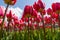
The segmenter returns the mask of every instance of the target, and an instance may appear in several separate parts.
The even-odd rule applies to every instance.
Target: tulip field
[[[3,13],[3,9],[4,8],[0,7],[0,40],[60,40],[60,3],[59,2],[53,3],[51,4],[51,8],[45,9],[45,3],[41,1],[43,0],[37,0],[37,1],[32,4],[34,5],[27,5],[24,7],[23,14],[20,20],[18,17],[19,16],[17,16],[11,12],[13,11],[11,10],[7,13],[9,7],[10,5],[10,7],[15,5],[17,1],[18,0],[3,0],[5,4],[7,4],[6,8]],[[46,15],[46,16],[45,17],[45,15]]]

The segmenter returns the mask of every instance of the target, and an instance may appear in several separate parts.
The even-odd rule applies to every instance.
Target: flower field
[[[17,1],[18,0],[3,0],[5,4],[7,4],[6,8],[3,13],[3,9],[4,8],[0,7],[0,40],[60,40],[60,3],[59,2],[53,3],[51,4],[51,8],[45,9],[45,3],[42,2],[42,0],[37,0],[36,3],[35,1],[33,5],[27,5],[24,7],[23,14],[20,20],[16,15],[12,13],[12,10],[11,10],[7,13],[9,5],[10,7],[15,5]]]

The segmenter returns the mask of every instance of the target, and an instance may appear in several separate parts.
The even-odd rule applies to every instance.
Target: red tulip
[[[6,14],[8,21],[12,20],[13,15],[12,17],[12,11],[10,10],[9,14]]]
[[[14,23],[16,27],[17,24],[17,27],[20,23],[19,20],[15,20]]]
[[[47,9],[47,14],[52,15],[53,10],[50,8]]]
[[[33,8],[31,8],[33,7],[28,5],[26,6],[25,6],[24,10],[23,17],[30,17],[32,13]]]
[[[46,14],[46,10],[41,10],[43,11],[39,13],[42,15],[42,14],[45,15]]]
[[[43,19],[45,20],[45,24],[49,24],[51,21],[51,17],[47,17],[47,16]]]
[[[34,9],[39,12],[43,12],[42,11],[45,7],[41,0],[38,0],[38,2],[35,2],[33,5]]]
[[[35,10],[33,10],[32,16],[33,18],[37,17],[37,11]]]
[[[59,16],[57,13],[53,12],[52,14],[52,18],[54,18],[58,19],[58,15]]]
[[[39,22],[43,21],[42,20],[41,16],[38,15],[36,18],[34,18],[35,21],[39,23]]]
[[[25,25],[23,20],[20,20],[20,26],[24,26]]]
[[[60,11],[60,3],[53,3],[52,6],[53,11],[59,13]]]
[[[24,18],[31,17],[37,17],[37,11],[32,8],[34,7],[27,5],[26,5],[24,9],[24,12],[22,17]]]

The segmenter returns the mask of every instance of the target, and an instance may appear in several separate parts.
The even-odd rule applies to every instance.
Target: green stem
[[[52,23],[52,16],[51,19],[51,23],[50,23],[51,25],[51,34],[53,30],[52,29],[53,28]]]
[[[28,40],[30,40],[30,31],[29,20],[29,16],[28,18]]]
[[[37,25],[38,34],[39,40],[41,39],[40,36],[40,29],[38,21],[37,23],[38,27]]]
[[[58,17],[59,21],[59,31],[60,29],[60,13]]]
[[[9,4],[7,4],[7,5],[3,18],[1,26],[1,31],[0,40],[1,40],[1,39],[3,36],[3,26],[6,14],[7,10],[8,10]]]
[[[42,14],[42,18],[43,28],[44,36],[44,40],[46,40],[46,35],[45,28],[44,21],[43,12]]]
[[[8,9],[9,5],[8,3],[4,14],[4,16],[2,22],[1,30],[2,28],[3,30],[3,26],[6,14],[6,13]]]
[[[54,29],[54,34],[55,32],[55,22],[53,25]]]

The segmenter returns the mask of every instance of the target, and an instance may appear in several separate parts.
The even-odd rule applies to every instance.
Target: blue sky
[[[13,6],[11,7],[15,7],[13,8],[18,7],[20,7],[18,8],[24,9],[25,5],[31,5],[36,1],[38,0],[17,0],[17,3]],[[41,0],[45,3],[46,9],[50,7],[51,7],[51,5],[53,2],[60,1],[60,0]],[[0,5],[5,6],[6,6],[6,3],[5,5],[3,0],[0,0]]]
[[[23,9],[25,5],[32,5],[34,2],[35,1],[37,0],[17,0],[17,3],[12,7],[18,7],[22,9]],[[0,5],[5,6],[6,6],[6,3],[5,5],[3,0],[0,0]]]

